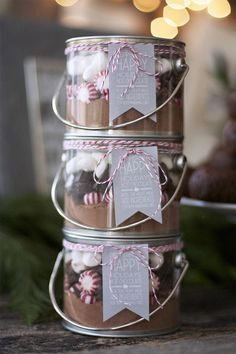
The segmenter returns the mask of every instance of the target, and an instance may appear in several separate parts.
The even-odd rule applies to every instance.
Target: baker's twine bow
[[[96,183],[101,185],[108,183],[103,195],[102,200],[103,201],[106,195],[111,187],[116,176],[121,167],[127,160],[131,155],[136,155],[144,164],[150,176],[155,182],[159,188],[160,196],[157,208],[155,212],[150,216],[152,217],[156,214],[161,207],[162,193],[162,187],[166,184],[168,180],[166,175],[162,167],[152,155],[140,149],[131,148],[127,151],[120,159],[118,163],[111,176],[107,179],[102,181],[97,179],[96,174],[96,168],[93,173],[93,178]],[[103,160],[107,158],[112,151],[112,149],[106,153],[102,156],[98,162],[97,167]],[[159,169],[162,173],[164,178],[164,182],[160,182]]]
[[[142,72],[147,75],[156,77],[160,75],[161,75],[162,69],[162,65],[161,61],[159,61],[154,57],[144,53],[142,53],[138,51],[132,46],[127,43],[122,43],[117,49],[111,56],[108,62],[107,67],[105,71],[105,76],[102,83],[102,89],[103,87],[107,76],[108,76],[110,68],[112,73],[116,71],[120,60],[121,52],[124,50],[128,50],[135,65],[135,71],[133,76],[129,84],[126,89],[122,92],[121,97],[125,96],[130,89],[134,87],[135,82],[137,79],[139,72]],[[141,58],[141,57],[150,59],[156,61],[160,64],[160,69],[157,73],[153,73],[149,72],[142,67]]]
[[[150,276],[152,286],[152,290],[153,296],[156,302],[162,309],[162,305],[158,300],[156,294],[156,292],[154,286],[154,277],[152,272],[160,267],[161,266],[157,263],[158,264],[154,267],[150,267],[149,262],[149,260],[143,253],[146,247],[133,245],[126,246],[122,246],[108,245],[110,247],[118,251],[115,255],[111,257],[110,261],[103,263],[99,263],[103,266],[108,266],[110,267],[109,276],[109,289],[113,297],[120,303],[127,306],[133,305],[132,304],[121,300],[117,297],[113,290],[112,283],[112,273],[117,260],[125,253],[129,252],[144,268],[147,268]],[[156,252],[151,248],[148,248],[148,252],[152,252],[153,253],[159,258],[160,254]],[[94,257],[96,260],[96,256],[97,250],[95,250]]]

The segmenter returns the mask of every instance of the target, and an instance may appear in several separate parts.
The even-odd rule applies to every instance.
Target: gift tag
[[[105,246],[103,252],[102,258],[103,268],[103,321],[107,320],[126,308],[149,321],[149,284],[148,261],[148,245],[146,244],[138,245],[132,244],[130,245],[125,245]]]
[[[151,44],[139,44],[124,46],[124,44],[113,44],[108,45],[109,64],[109,118],[111,123],[118,117],[132,108],[133,108],[144,115],[152,111],[156,108],[156,94],[155,67],[154,52],[154,46]],[[156,121],[156,114],[155,114],[150,117],[153,121]],[[137,70],[137,59],[140,66]],[[129,88],[127,92],[125,92],[127,88]]]
[[[117,168],[122,160],[129,150],[127,149],[118,149],[112,151],[112,172],[114,175],[113,184],[115,211],[116,226],[117,226],[136,213],[141,212],[162,224],[162,217],[160,201],[161,197],[160,183],[158,163],[158,158],[157,147],[143,147],[141,148],[133,149],[134,153],[128,155],[118,169]],[[134,152],[138,150],[138,154]],[[116,173],[113,172],[117,169]]]

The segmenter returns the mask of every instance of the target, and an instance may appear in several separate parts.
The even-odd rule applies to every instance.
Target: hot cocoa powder
[[[183,135],[183,105],[179,103],[170,102],[161,109],[157,114],[157,119],[155,123],[151,118],[146,118],[136,123],[131,124],[115,130],[114,133],[117,134],[127,132],[127,133],[136,131],[137,133],[142,135],[149,134],[166,134]],[[104,99],[98,99],[89,103],[83,103],[77,100],[67,100],[67,120],[73,123],[87,127],[99,127],[111,125],[109,122],[109,102]],[[113,121],[113,125],[121,124],[132,121],[142,116],[142,114],[134,109],[131,109]]]
[[[129,310],[125,309],[103,323],[103,307],[102,302],[97,302],[94,304],[84,304],[77,296],[68,292],[64,294],[64,310],[67,316],[79,324],[90,327],[99,328],[108,328],[123,325],[141,318]],[[123,329],[125,331],[167,331],[167,332],[177,328],[179,324],[179,297],[175,294],[167,303],[166,305],[155,314],[150,317],[150,321],[144,320],[141,322]],[[150,307],[150,312],[154,310],[158,305],[153,303]],[[165,299],[161,299],[162,303]]]
[[[91,227],[98,228],[107,228],[116,227],[115,222],[115,215],[113,203],[101,203],[94,205],[89,205],[77,204],[74,202],[72,197],[65,194],[64,202],[65,212],[66,216],[75,221],[79,222],[84,225]],[[162,212],[162,224],[159,223],[152,219],[145,222],[137,226],[128,228],[127,231],[134,232],[140,232],[161,234],[178,233],[180,228],[179,219],[179,201],[175,200]],[[138,212],[124,222],[119,226],[127,225],[141,220],[147,217],[143,214]],[[65,221],[65,226],[71,228],[75,228],[75,226],[69,222]]]

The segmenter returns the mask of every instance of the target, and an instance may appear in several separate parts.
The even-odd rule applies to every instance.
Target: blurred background
[[[131,0],[57,0],[1,0],[0,5],[0,74],[0,196],[14,195],[31,192],[48,192],[57,164],[54,140],[58,141],[63,128],[55,121],[49,103],[59,78],[65,67],[64,43],[67,38],[86,35],[113,34],[142,35],[151,35],[150,24],[156,18],[162,16],[163,7],[167,5],[165,1],[155,0],[158,8],[151,12],[138,11]],[[190,20],[186,25],[180,27],[176,39],[186,41],[187,61],[191,69],[185,84],[185,150],[189,163],[194,167],[205,161],[222,137],[222,129],[228,117],[226,101],[228,91],[236,86],[236,47],[235,43],[236,19],[236,0],[230,1],[231,13],[224,18],[213,18],[206,10],[198,11],[189,10]],[[226,69],[228,82],[223,81],[221,64]],[[70,3],[75,5],[65,7],[58,5]],[[202,2],[207,0],[194,0]]]
[[[28,262],[33,262],[29,254],[37,254],[37,245],[48,258],[47,265],[39,263],[41,270],[45,268],[43,279],[43,286],[33,280],[34,273],[27,273],[31,281],[28,293],[28,302],[33,301],[32,288],[37,290],[44,289],[45,306],[49,306],[45,288],[54,257],[61,242],[61,220],[52,207],[49,196],[50,187],[60,160],[61,145],[64,128],[54,117],[51,107],[51,99],[65,67],[64,47],[66,39],[79,36],[108,34],[151,35],[151,22],[162,15],[166,1],[157,1],[158,5],[157,9],[150,12],[139,11],[130,0],[78,0],[71,6],[61,6],[65,0],[0,0],[0,7],[0,202],[0,234],[4,241],[0,250],[0,291],[10,290],[16,309],[23,308],[23,295],[21,304],[15,295],[17,289],[19,298],[20,286],[17,277],[10,281],[8,275],[14,273],[16,259],[23,272],[29,272],[22,263],[22,253]],[[230,0],[231,11],[225,18],[214,18],[206,10],[199,11],[189,10],[190,18],[189,22],[178,28],[178,33],[175,38],[186,42],[187,61],[191,69],[185,83],[185,151],[191,168],[195,168],[211,159],[212,153],[223,142],[223,129],[229,119],[236,116],[235,108],[236,70],[236,0]],[[192,266],[187,282],[191,284],[206,284],[231,288],[235,288],[235,251],[235,213],[228,215],[224,213],[216,214],[212,211],[183,206],[182,211],[182,228],[186,238],[187,250]],[[36,309],[32,306],[31,310],[22,310],[28,321],[36,319],[42,314],[42,309]],[[38,266],[32,267],[38,275]],[[153,34],[157,34],[153,25]]]

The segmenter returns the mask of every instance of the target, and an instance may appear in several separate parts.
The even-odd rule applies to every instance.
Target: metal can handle
[[[104,130],[109,130],[109,129],[113,130],[125,127],[132,124],[136,123],[142,120],[151,116],[160,110],[167,104],[169,103],[172,98],[173,98],[180,88],[189,70],[189,66],[184,62],[184,63],[181,62],[177,68],[179,70],[184,68],[184,71],[177,85],[169,97],[160,105],[155,109],[147,114],[140,117],[131,121],[123,123],[116,125],[111,125],[99,127],[89,127],[77,124],[75,124],[62,117],[58,110],[58,102],[60,94],[62,88],[65,83],[67,75],[65,71],[59,83],[55,93],[52,100],[52,107],[55,114],[58,119],[63,123],[71,127],[84,130],[92,131],[97,130],[95,131]]]
[[[67,317],[67,316],[60,308],[57,302],[54,289],[55,281],[60,265],[64,255],[64,249],[58,255],[52,272],[50,277],[49,284],[49,293],[52,304],[56,312],[66,321],[72,325],[80,329],[89,330],[93,331],[116,330],[128,327],[136,324],[142,322],[145,318],[140,318],[137,320],[127,323],[123,325],[106,328],[97,328],[85,326],[81,325]],[[149,316],[152,316],[165,306],[172,297],[180,284],[187,271],[189,264],[187,260],[183,258],[180,264],[182,271],[178,279],[171,292],[162,304],[161,304],[155,309],[149,313]]]
[[[72,224],[80,228],[89,230],[100,231],[115,231],[124,230],[133,227],[137,226],[146,222],[147,221],[152,219],[150,216],[138,221],[131,224],[109,228],[97,228],[82,224],[72,219],[65,214],[60,205],[57,199],[57,187],[62,175],[64,171],[65,162],[62,162],[60,167],[54,179],[51,190],[51,198],[55,208],[60,215],[66,220]],[[161,209],[161,211],[163,211],[173,202],[179,191],[182,185],[182,183],[184,179],[187,168],[187,162],[186,157],[181,155],[181,163],[183,163],[183,171],[178,184],[172,196],[169,200]]]

